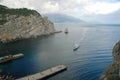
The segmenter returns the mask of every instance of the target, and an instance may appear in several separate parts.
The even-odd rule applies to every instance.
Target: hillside
[[[34,10],[30,10],[26,8],[13,9],[11,8],[5,7],[7,6],[0,5],[0,24],[5,24],[3,23],[7,22],[7,18],[6,20],[7,15],[11,15],[24,16],[28,16],[32,14],[33,15],[39,15],[39,13],[38,12]]]
[[[30,10],[26,8],[14,9],[12,9],[2,5],[0,5],[0,41],[4,43],[14,41],[16,40],[29,38],[34,37],[45,35],[47,35],[55,32],[54,25],[52,22],[47,19],[47,17],[42,17],[38,12],[34,10]]]

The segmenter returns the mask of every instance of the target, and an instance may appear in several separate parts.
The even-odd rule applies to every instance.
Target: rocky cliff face
[[[117,43],[116,44],[113,49],[113,53],[112,51],[114,58],[114,63],[116,64],[120,64],[120,41]]]
[[[5,21],[4,23],[0,24],[0,41],[6,43],[6,42],[10,42],[16,40],[27,38],[35,37],[45,35],[47,35],[55,32],[54,25],[52,22],[47,19],[47,17],[44,17],[44,18],[39,14],[36,12],[33,13],[28,15],[21,15],[16,13],[16,14],[5,13],[4,15],[2,14],[0,14],[0,19],[2,22]],[[1,20],[4,19],[1,17],[4,17],[5,20]]]
[[[108,67],[105,73],[101,76],[100,80],[120,80],[120,41],[117,43],[116,43],[113,49],[113,52],[112,52],[114,59],[114,63]]]

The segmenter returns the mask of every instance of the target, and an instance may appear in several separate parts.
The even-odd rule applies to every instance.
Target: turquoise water
[[[0,46],[1,52],[3,52],[6,50],[13,54],[20,53],[24,53],[24,58],[13,61],[6,64],[2,64],[0,65],[0,69],[2,70],[1,74],[11,74],[17,77],[17,78],[36,73],[37,72],[42,71],[60,64],[63,64],[67,66],[68,68],[68,70],[53,77],[47,80],[98,80],[101,75],[106,69],[113,61],[112,53],[112,49],[115,43],[120,40],[120,26],[94,26],[90,26],[78,24],[55,24],[56,29],[60,30],[64,30],[67,26],[69,31],[69,33],[68,34],[60,33],[53,35],[42,37],[36,39],[32,39],[19,41],[16,42],[3,45]],[[76,51],[73,51],[73,46],[75,43],[79,43],[80,44],[80,48]]]

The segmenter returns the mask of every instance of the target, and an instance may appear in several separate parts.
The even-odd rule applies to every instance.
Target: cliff
[[[11,9],[5,6],[0,5],[0,41],[4,43],[14,41],[16,40],[29,38],[34,37],[45,35],[47,35],[51,34],[55,32],[54,25],[52,22],[47,19],[47,17],[45,17],[43,18],[38,12],[34,10],[30,10],[25,8],[17,9]]]
[[[101,76],[100,80],[120,80],[120,41],[117,43],[116,43],[113,49],[113,52],[112,52],[114,59],[114,63],[108,67],[105,73]]]

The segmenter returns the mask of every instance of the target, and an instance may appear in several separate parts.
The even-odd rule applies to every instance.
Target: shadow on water
[[[0,48],[1,54],[8,53],[8,52],[12,54],[16,54],[18,52],[18,53],[23,52],[25,51],[23,50],[31,49],[29,48],[36,47],[37,49],[38,46],[36,45],[41,43],[39,42],[42,41],[46,39],[54,37],[54,35],[51,35],[47,36],[43,36],[36,38],[25,39],[16,41],[9,43],[2,44],[1,42],[1,47]],[[13,52],[14,52],[15,53],[13,53]],[[16,51],[17,51],[17,52],[16,52]]]

